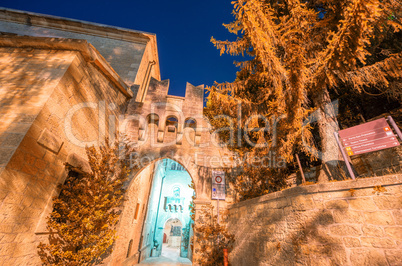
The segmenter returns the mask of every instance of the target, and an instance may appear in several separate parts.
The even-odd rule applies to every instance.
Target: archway
[[[122,212],[118,232],[118,237],[113,254],[113,264],[126,264],[137,263],[150,258],[154,260],[159,257],[182,263],[191,264],[191,255],[189,241],[192,236],[193,231],[191,229],[193,222],[190,216],[190,205],[195,195],[194,189],[190,187],[192,180],[190,174],[184,166],[173,159],[165,158],[155,160],[133,175],[130,184],[126,193],[126,198]],[[176,242],[179,242],[179,248],[175,243],[177,257],[171,252],[161,252],[169,250],[172,251],[171,247],[163,249],[164,230],[168,221],[173,219],[180,221],[181,227],[180,233],[178,233],[176,228],[175,236],[180,235]],[[124,259],[122,256],[124,250]]]
[[[142,236],[151,236],[141,245],[147,248],[141,258],[154,257],[159,257],[162,255],[163,243],[163,235],[166,222],[172,219],[180,221],[182,229],[188,229],[193,222],[191,219],[190,207],[194,190],[190,187],[192,179],[184,167],[172,159],[163,159],[157,163],[153,177],[153,183],[150,191],[146,217],[144,221],[144,226],[142,232]],[[178,253],[180,257],[188,258],[188,238],[182,246],[183,230],[174,233],[180,238],[180,249]],[[149,255],[145,253],[150,252]]]
[[[162,249],[161,256],[169,258],[176,260],[180,257],[180,254],[182,242],[182,233],[183,225],[179,218],[169,218],[165,223],[165,225],[163,231],[163,236]]]

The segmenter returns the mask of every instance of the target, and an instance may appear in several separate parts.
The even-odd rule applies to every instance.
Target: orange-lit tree
[[[215,128],[230,127],[241,130],[242,138],[233,138],[224,130],[219,132],[220,139],[228,143],[228,148],[242,155],[248,153],[256,157],[263,157],[272,152],[292,162],[295,151],[307,154],[312,160],[318,158],[335,175],[338,168],[339,152],[333,133],[339,129],[333,104],[331,104],[330,93],[336,92],[342,94],[348,91],[376,90],[402,101],[402,38],[401,31],[402,2],[391,0],[314,0],[310,1],[290,0],[234,0],[234,22],[224,25],[231,33],[240,34],[236,41],[221,41],[211,38],[212,43],[222,52],[237,56],[248,55],[245,61],[236,63],[240,69],[234,82],[217,84],[211,88],[205,112]],[[237,181],[245,183],[249,191],[263,186],[268,182],[277,184],[276,189],[283,187],[282,179],[269,180],[270,175],[279,177],[262,166],[261,174],[254,168],[245,166],[244,172]],[[308,118],[314,113],[318,121],[319,143],[315,144]],[[224,118],[213,118],[222,113],[234,118],[241,117],[230,122]],[[265,144],[255,146],[245,139],[243,132],[255,144]],[[320,175],[319,181],[327,181],[326,175]],[[265,130],[269,121],[270,130]],[[284,176],[281,171],[277,171],[280,175]]]
[[[54,198],[52,212],[48,218],[47,227],[50,233],[49,244],[41,243],[38,247],[43,264],[48,265],[93,265],[101,263],[106,256],[111,253],[111,248],[116,238],[115,233],[115,227],[119,218],[119,208],[123,201],[123,196],[125,191],[124,184],[128,177],[128,169],[123,161],[119,159],[117,148],[107,145],[98,149],[91,147],[86,150],[92,172],[80,174],[76,173],[70,174],[65,183],[59,186],[60,192],[59,196]],[[71,172],[71,167],[67,165],[67,170]]]

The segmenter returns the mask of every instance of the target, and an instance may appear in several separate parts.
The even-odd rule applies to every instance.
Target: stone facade
[[[154,35],[119,29],[35,14],[0,9],[0,121],[0,261],[5,265],[41,265],[36,249],[39,242],[47,239],[46,218],[51,210],[53,196],[57,195],[57,185],[63,182],[66,177],[64,163],[68,163],[80,170],[88,171],[85,150],[86,145],[99,145],[104,143],[106,137],[113,139],[117,131],[120,116],[124,114],[129,99],[133,97],[132,89],[141,85],[146,74],[159,79],[159,64],[153,64],[153,68],[147,70],[148,62],[143,62],[144,57],[154,62],[157,56]],[[120,61],[123,57],[130,61],[123,63],[129,66],[123,71],[116,62],[116,58]],[[148,175],[139,185],[151,182]],[[73,37],[77,39],[53,38],[55,37]],[[114,64],[120,73],[114,70],[110,64]],[[117,51],[123,47],[124,51],[120,55]],[[91,43],[99,47],[101,54]],[[145,198],[141,193],[138,197]],[[136,77],[139,83],[135,84]]]
[[[118,117],[125,104],[127,96],[122,93],[117,86],[110,81],[93,66],[85,60],[81,53],[75,51],[33,50],[2,48],[0,55],[2,60],[10,63],[2,65],[11,68],[18,66],[17,70],[7,72],[7,67],[1,72],[6,82],[2,88],[4,93],[1,112],[5,122],[0,137],[3,157],[1,179],[1,192],[2,204],[0,208],[2,230],[1,253],[4,261],[8,261],[9,265],[22,264],[32,261],[36,254],[36,245],[45,231],[45,219],[51,206],[51,198],[56,194],[56,186],[65,179],[64,163],[70,161],[72,157],[85,157],[84,145],[97,144],[103,141],[107,135],[113,136],[116,126],[109,124],[107,117]],[[82,108],[78,105],[87,102],[95,103],[91,108]],[[112,103],[116,105],[114,109],[106,108]],[[70,120],[67,114],[71,114]]]
[[[169,80],[159,81],[152,78],[145,96],[143,102],[139,102],[132,98],[129,102],[125,119],[119,131],[126,132],[128,141],[136,151],[135,156],[138,160],[133,160],[141,169],[150,161],[168,158],[175,160],[185,167],[195,183],[197,199],[208,200],[211,194],[211,169],[220,169],[228,167],[233,163],[229,160],[230,153],[215,142],[215,136],[210,133],[210,126],[203,116],[203,86],[193,86],[187,82],[185,97],[181,97],[168,95]],[[176,120],[176,125],[168,125],[169,117]],[[190,127],[187,121],[194,121],[194,127]]]
[[[154,62],[150,75],[160,80],[160,74],[156,38],[155,34],[121,28],[94,23],[34,13],[0,8],[0,35],[11,36],[9,34],[25,36],[57,38],[78,39],[86,40],[93,45],[123,80],[127,84],[131,86],[135,84],[140,86],[146,78],[149,62]]]
[[[160,81],[158,57],[156,46],[156,35],[92,23],[0,8],[0,117],[1,121],[0,130],[0,261],[7,265],[39,265],[40,261],[37,252],[38,243],[47,239],[46,218],[51,211],[53,197],[58,194],[57,185],[64,182],[67,175],[64,164],[68,163],[78,171],[90,171],[86,162],[85,145],[102,145],[107,137],[113,139],[118,129],[127,136],[127,141],[134,149],[140,158],[148,158],[147,162],[140,165],[139,170],[133,173],[118,229],[118,239],[115,244],[113,254],[105,262],[111,265],[137,264],[143,228],[150,196],[150,188],[156,161],[170,157],[185,167],[195,184],[196,197],[196,209],[211,202],[211,170],[230,166],[229,153],[217,144],[209,131],[209,124],[203,118],[203,86],[186,85],[186,97],[168,96],[169,81]],[[149,113],[159,117],[159,124],[149,123]],[[173,117],[177,120],[174,126],[166,122]]]
[[[195,184],[196,199],[194,200],[196,212],[196,222],[201,207],[206,204],[216,205],[216,201],[211,201],[211,182],[212,170],[230,167],[234,163],[230,161],[230,152],[218,145],[215,136],[210,133],[210,126],[203,116],[203,86],[194,86],[187,83],[185,97],[181,97],[168,95],[169,80],[161,81],[151,78],[147,90],[138,90],[137,97],[130,100],[124,120],[121,124],[120,131],[126,133],[126,140],[134,151],[131,162],[140,169],[133,174],[133,178],[145,168],[149,162],[155,162],[166,158],[174,160],[184,167]],[[133,265],[137,260],[137,255],[140,254],[140,260],[144,259],[149,256],[152,243],[148,243],[140,248],[137,253],[124,261],[124,265]],[[224,209],[228,203],[233,202],[232,196],[227,188],[228,195],[226,201],[221,201],[220,208]],[[137,247],[143,243],[133,241],[134,246]],[[145,222],[143,232],[148,232],[147,224]],[[171,117],[176,122],[170,123]],[[151,231],[149,238],[155,233]],[[194,239],[195,247],[198,244]],[[148,197],[153,198],[152,193]],[[148,238],[144,234],[143,239]]]
[[[121,218],[118,226],[117,235],[119,236],[114,246],[114,250],[110,260],[110,265],[120,265],[124,262],[129,265],[137,264],[138,260],[139,243],[141,242],[141,233],[143,230],[143,225],[148,211],[147,207],[149,203],[149,194],[152,184],[155,167],[155,163],[153,163],[148,166],[136,176],[130,184],[126,193],[124,206],[123,206]]]
[[[355,181],[343,181],[290,188],[285,190],[235,204],[229,207],[229,229],[235,236],[236,242],[229,258],[232,265],[401,265],[402,243],[402,224],[401,220],[402,196],[402,175],[391,175],[388,176],[368,178]]]

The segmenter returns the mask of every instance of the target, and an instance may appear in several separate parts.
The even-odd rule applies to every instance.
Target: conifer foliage
[[[47,222],[47,227],[50,233],[49,243],[39,243],[39,254],[44,265],[92,265],[99,264],[111,252],[111,248],[116,238],[115,226],[120,218],[118,209],[122,203],[125,190],[124,184],[128,177],[128,169],[124,162],[119,159],[116,146],[112,147],[106,144],[98,149],[91,147],[85,149],[87,154],[92,172],[79,174],[71,171],[71,166],[66,165],[67,170],[71,173],[64,183],[59,186],[60,192],[59,196],[53,199],[53,210]]]
[[[270,151],[290,162],[294,160],[294,152],[300,152],[309,156],[311,160],[319,159],[323,163],[339,162],[339,152],[333,133],[339,129],[334,107],[331,103],[330,93],[363,92],[369,89],[385,93],[390,97],[402,100],[402,19],[402,2],[391,0],[313,0],[309,1],[293,0],[233,0],[235,21],[224,25],[230,32],[239,35],[236,41],[222,41],[211,38],[212,42],[220,51],[234,56],[247,55],[246,61],[236,63],[240,69],[234,82],[216,84],[211,88],[205,112],[214,128],[225,128],[241,129],[242,137],[229,141],[231,137],[227,131],[221,130],[219,134],[220,139],[229,144],[228,148],[242,156],[247,153],[262,158]],[[314,140],[309,119],[313,113],[318,120],[319,143]],[[228,115],[232,121],[222,117],[222,114]],[[267,176],[260,175],[259,179],[264,180]],[[331,170],[337,167],[329,165]]]

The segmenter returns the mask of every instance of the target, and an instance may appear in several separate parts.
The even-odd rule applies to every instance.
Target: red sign
[[[212,199],[219,200],[225,200],[226,195],[225,188],[225,172],[221,171],[212,171]]]
[[[377,120],[343,130],[338,132],[346,151],[349,156],[361,154],[398,146],[400,145],[396,137],[393,133],[385,118],[382,118]]]

